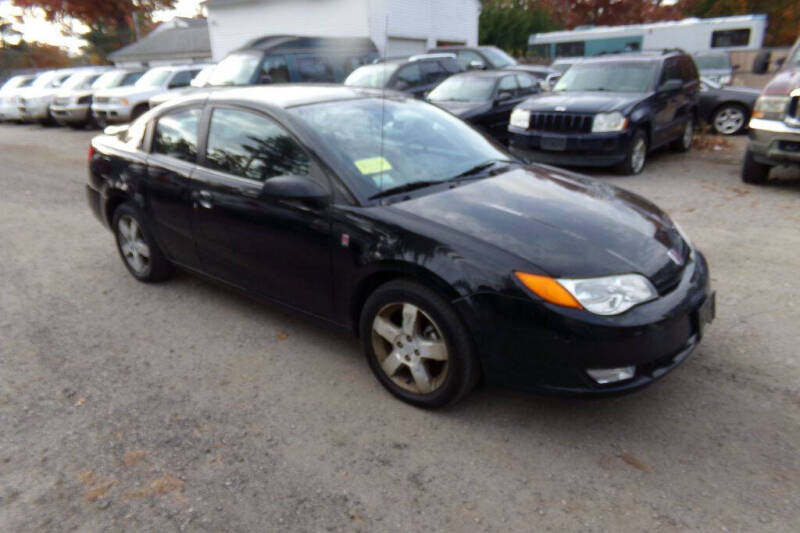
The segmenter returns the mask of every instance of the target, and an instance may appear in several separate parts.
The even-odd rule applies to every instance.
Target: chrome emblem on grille
[[[671,249],[667,251],[668,258],[669,257],[677,266],[682,266],[684,262],[683,258],[678,251],[674,249]]]
[[[555,111],[563,112],[567,110],[568,109],[564,106],[555,106]]]

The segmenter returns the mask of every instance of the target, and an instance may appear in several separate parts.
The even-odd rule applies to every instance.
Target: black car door
[[[198,128],[202,111],[201,107],[188,107],[173,110],[159,117],[153,126],[150,153],[147,159],[147,178],[144,185],[144,191],[151,223],[151,229],[164,252],[172,261],[191,267],[197,267],[197,261],[191,228],[191,180],[198,154]]]
[[[515,74],[510,74],[498,79],[491,103],[492,107],[486,114],[482,126],[491,135],[499,141],[506,142],[508,135],[507,131],[511,113],[513,109],[521,100],[519,97],[519,89]]]
[[[675,120],[680,106],[681,89],[665,90],[661,89],[668,80],[682,79],[676,58],[672,57],[665,60],[653,100],[654,104],[653,144],[657,146],[670,141],[675,137],[675,132],[680,130],[680,124]]]
[[[330,262],[330,224],[328,207],[262,195],[264,182],[281,175],[307,176],[320,182],[329,191],[326,177],[299,143],[274,119],[256,111],[226,106],[217,106],[208,110],[209,122],[204,152],[194,176],[193,228],[197,250],[203,269],[206,273],[257,294],[276,299],[294,307],[322,316],[330,316],[332,301]]]

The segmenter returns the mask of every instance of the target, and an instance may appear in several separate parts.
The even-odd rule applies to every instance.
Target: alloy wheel
[[[416,394],[430,394],[442,386],[449,372],[449,352],[440,328],[431,317],[416,305],[406,302],[384,305],[375,316],[372,325],[372,346],[379,365],[386,376],[403,389]]]
[[[643,169],[645,163],[647,151],[646,141],[641,137],[636,140],[631,157],[631,167],[634,173],[637,174]]]
[[[743,126],[745,122],[745,114],[739,107],[724,107],[715,114],[714,119],[714,127],[716,131],[725,135],[730,135],[739,131]]]
[[[124,215],[119,219],[118,228],[119,245],[126,262],[137,275],[141,275],[145,273],[150,265],[150,249],[148,245],[145,241],[140,227],[136,219],[128,215]]]
[[[682,142],[684,149],[688,150],[691,146],[693,138],[694,127],[693,120],[689,119],[686,124],[682,138]]]

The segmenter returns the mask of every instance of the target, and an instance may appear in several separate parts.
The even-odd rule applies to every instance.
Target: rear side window
[[[154,132],[152,152],[169,156],[189,162],[195,162],[197,158],[197,132],[199,119],[201,114],[198,108],[177,111],[163,115],[157,121]]]
[[[665,61],[660,81],[660,85],[671,79],[683,79],[681,73],[678,63],[676,58],[670,58]]]
[[[332,67],[322,59],[317,57],[301,57],[296,60],[297,69],[299,81],[304,82],[335,82],[335,78]]]
[[[409,87],[415,87],[422,84],[422,80],[419,63],[411,63],[399,69],[396,75],[394,84],[396,87],[399,82],[404,82]]]
[[[310,158],[300,146],[283,128],[268,117],[243,110],[224,108],[218,108],[213,111],[211,119],[206,152],[205,166],[239,177],[246,178],[262,182],[270,178],[283,175],[308,175],[310,167]]]

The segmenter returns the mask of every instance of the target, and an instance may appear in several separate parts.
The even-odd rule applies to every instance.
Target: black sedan
[[[149,111],[132,125],[97,137],[91,142],[87,199],[95,215],[113,231],[121,258],[131,275],[144,283],[165,280],[176,266],[354,332],[360,337],[367,360],[378,379],[392,394],[414,405],[435,407],[454,402],[481,380],[534,390],[603,394],[637,389],[658,379],[682,362],[697,345],[715,309],[706,260],[663,211],[641,197],[578,175],[548,167],[525,167],[456,117],[429,104],[401,95],[337,86],[286,86],[234,89],[184,97]]]
[[[454,75],[445,80],[429,93],[427,100],[447,110],[472,124],[479,129],[487,133],[500,142],[506,144],[508,139],[508,130],[509,120],[514,107],[529,97],[541,91],[538,79],[526,72],[512,72],[500,70],[491,71],[472,71]]]
[[[754,104],[760,93],[759,89],[743,87],[722,86],[701,76],[701,89],[698,110],[701,119],[710,125],[715,131],[724,135],[732,135],[740,132],[745,129],[749,121]]]

